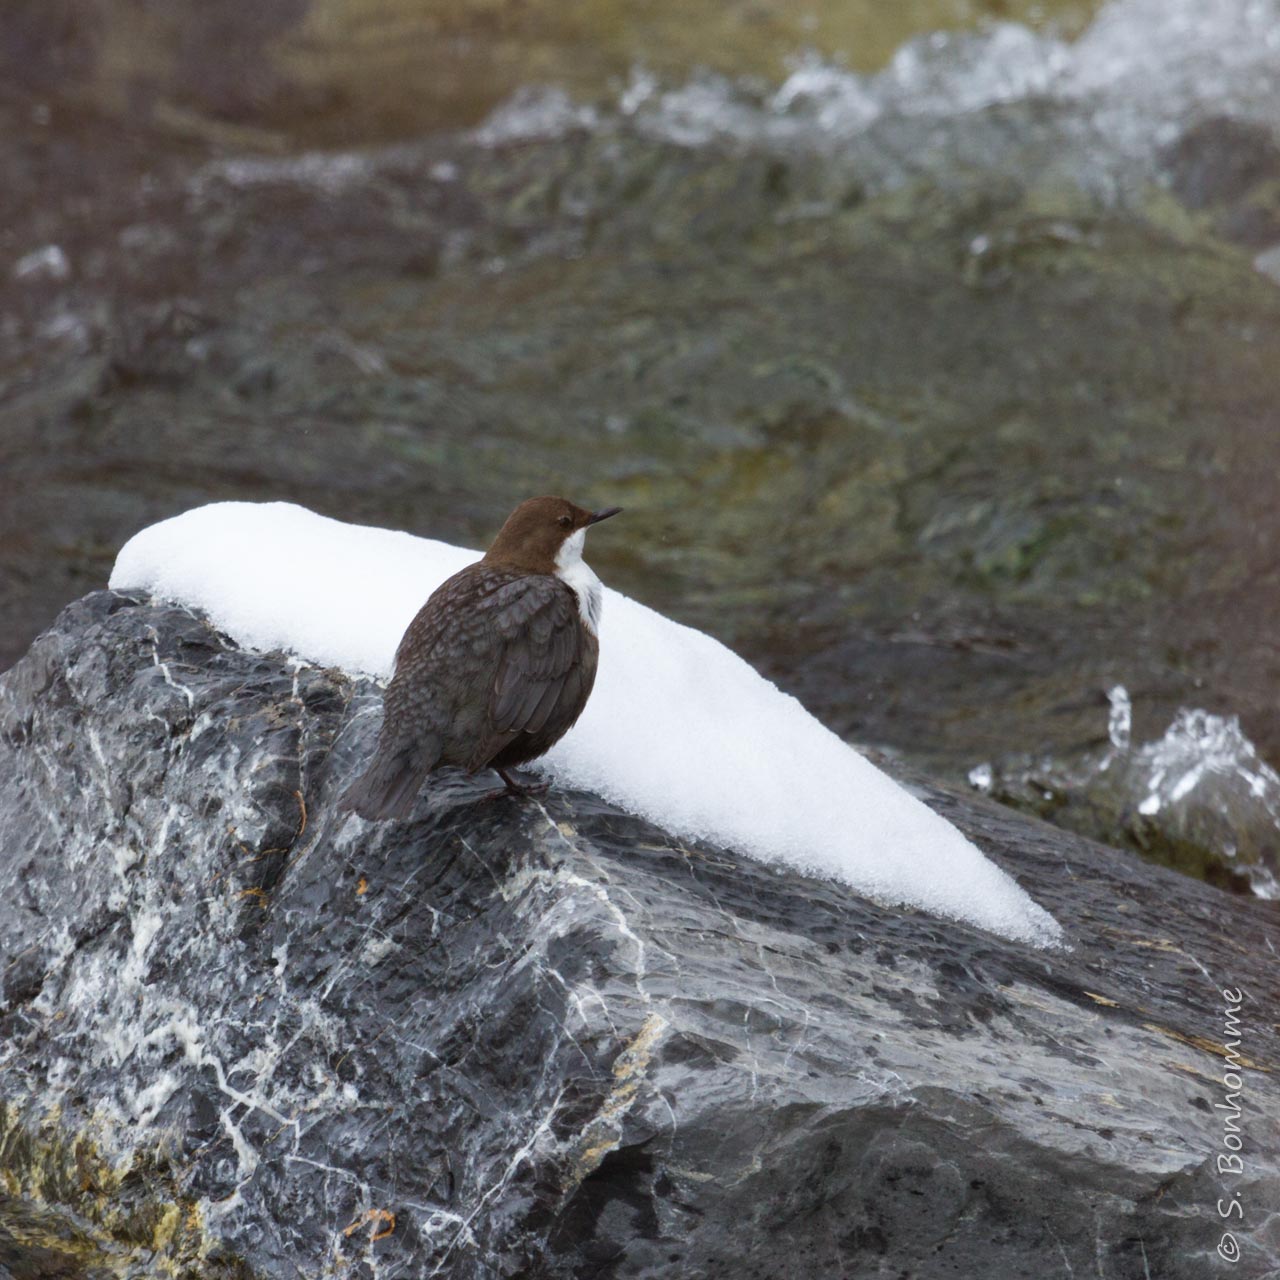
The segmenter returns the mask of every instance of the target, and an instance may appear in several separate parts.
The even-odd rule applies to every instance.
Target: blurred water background
[[[607,582],[728,642],[850,740],[1236,889],[1275,896],[1280,858],[1277,441],[1280,366],[1280,4],[1273,0],[1111,0],[1102,4],[732,0],[726,3],[308,0],[19,0],[0,11],[0,666],[13,660],[66,601],[104,584],[116,550],[138,527],[206,500],[287,498],[331,515],[480,545],[519,498],[545,490],[629,510],[592,554]]]

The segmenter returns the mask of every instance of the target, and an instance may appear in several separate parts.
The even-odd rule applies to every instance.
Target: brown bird
[[[620,512],[616,507],[592,513],[559,497],[539,497],[522,502],[509,517],[483,559],[452,576],[433,593],[409,625],[397,649],[395,670],[384,696],[384,717],[377,748],[364,774],[345,791],[338,806],[371,820],[407,817],[428,774],[441,766],[459,766],[471,773],[494,767],[511,793],[530,794],[547,788],[520,785],[507,771],[545,754],[578,719],[590,695],[597,669],[601,583],[581,557],[587,527]]]

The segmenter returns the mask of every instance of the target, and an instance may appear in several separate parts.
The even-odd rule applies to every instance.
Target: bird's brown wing
[[[579,716],[594,680],[597,644],[581,623],[577,598],[572,589],[552,575],[529,575],[507,585],[497,594],[501,605],[492,611],[501,648],[489,698],[487,730],[467,765],[470,770],[477,771],[524,734],[531,740],[550,736],[554,742]]]
[[[499,639],[493,634],[491,601],[520,578],[510,571],[496,571],[479,561],[451,577],[435,590],[411,622],[397,648],[395,673],[384,695],[384,734],[410,738],[433,732],[446,740],[458,717],[457,699],[470,693],[465,684],[458,686],[459,671],[474,671],[486,684],[497,669],[500,653]]]
[[[469,753],[477,734],[485,732],[485,712],[482,705],[469,717],[459,715],[459,705],[468,703],[472,680],[484,700],[498,663],[499,643],[486,622],[485,601],[515,578],[511,572],[495,572],[481,563],[467,567],[438,587],[411,622],[397,648],[395,672],[383,696],[383,720],[376,749],[362,776],[347,788],[339,804],[371,820],[409,815],[425,777],[441,763],[458,763],[457,738],[461,735]]]

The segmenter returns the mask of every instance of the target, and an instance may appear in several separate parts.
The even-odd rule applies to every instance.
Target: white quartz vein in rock
[[[842,881],[884,903],[909,905],[1041,946],[1057,943],[1062,933],[1054,920],[947,822],[908,793],[717,641],[606,588],[601,625],[601,658],[595,691],[580,722],[538,766],[562,785],[590,790],[682,837],[708,839],[762,860]],[[389,673],[398,639],[423,601],[445,578],[476,559],[476,552],[392,531],[343,524],[289,504],[222,503],[201,507],[141,531],[122,549],[110,580],[114,589],[138,589],[207,612],[216,625],[248,647],[285,650],[309,661],[382,677]]]

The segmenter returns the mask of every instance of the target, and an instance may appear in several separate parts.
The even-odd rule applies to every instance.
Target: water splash
[[[967,776],[970,784],[976,790],[984,794],[989,794],[992,790],[994,782],[993,766],[989,763],[985,762],[972,768]]]
[[[1280,775],[1260,755],[1235,716],[1217,715],[1203,709],[1180,709],[1161,737],[1135,746],[1132,742],[1132,700],[1123,684],[1108,690],[1107,745],[1062,758],[1018,756],[976,766],[967,777],[975,790],[1053,819],[1056,823],[1119,846],[1135,847],[1163,862],[1216,879],[1245,884],[1259,897],[1280,899]]]
[[[520,91],[473,135],[485,144],[556,135],[575,128],[606,129],[620,124],[691,149],[716,143],[839,152],[856,165],[869,188],[892,186],[921,173],[945,174],[958,167],[992,167],[1008,173],[1042,173],[1115,199],[1159,177],[1158,153],[1196,121],[1218,114],[1273,127],[1280,116],[1280,0],[1113,0],[1074,43],[1003,21],[978,31],[936,32],[907,41],[882,71],[867,76],[812,54],[797,59],[784,83],[771,92],[756,83],[707,74],[664,88],[649,71],[636,70],[609,110],[576,105],[560,90]]]
[[[1280,775],[1260,758],[1253,743],[1245,735],[1236,716],[1225,717],[1198,710],[1181,710],[1162,738],[1141,748],[1136,754],[1139,771],[1145,773],[1147,793],[1137,810],[1147,817],[1180,804],[1198,790],[1224,792],[1228,795],[1214,797],[1218,803],[1230,796],[1249,806],[1258,801],[1280,833]]]
[[[1107,694],[1110,709],[1108,719],[1108,739],[1117,751],[1127,751],[1130,747],[1132,723],[1132,704],[1126,688],[1122,685],[1116,685]]]
[[[485,146],[496,146],[517,142],[556,139],[576,130],[586,130],[598,125],[598,115],[594,108],[573,102],[564,90],[553,86],[528,86],[521,89],[491,114],[471,135],[473,140]]]

